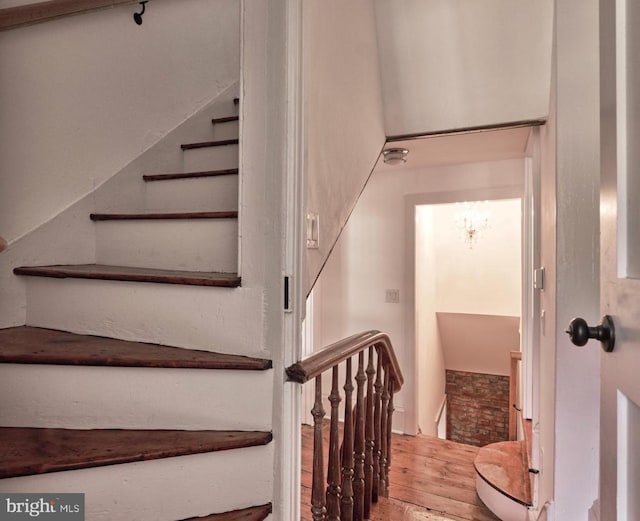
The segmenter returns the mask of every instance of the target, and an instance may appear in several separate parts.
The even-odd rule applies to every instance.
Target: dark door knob
[[[583,318],[574,318],[570,323],[567,331],[573,344],[577,346],[584,346],[589,339],[596,339],[600,341],[603,350],[607,352],[613,351],[615,344],[615,330],[613,320],[609,315],[604,315],[600,325],[591,328]]]

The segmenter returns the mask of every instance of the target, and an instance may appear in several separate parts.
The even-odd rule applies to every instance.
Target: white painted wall
[[[373,0],[355,0],[347,3],[336,0],[313,0],[304,3],[305,30],[304,47],[304,80],[305,96],[307,211],[320,215],[320,245],[318,250],[307,250],[307,268],[306,289],[310,290],[371,172],[385,141]]]
[[[137,6],[128,5],[0,32],[0,67],[3,72],[0,95],[0,234],[11,243],[53,217],[104,182],[238,79],[239,69],[239,5],[237,0],[156,0],[148,5],[142,26],[136,26],[131,17]]]
[[[437,312],[437,325],[444,355],[445,369],[450,370],[471,372],[506,376],[510,376],[510,352],[520,350],[520,316],[501,316],[476,313],[472,314]],[[488,293],[486,299],[489,307],[493,293]]]
[[[445,361],[436,320],[437,302],[437,279],[439,273],[437,259],[439,252],[434,246],[438,223],[434,217],[438,207],[432,206],[420,206],[415,209],[416,231],[415,255],[417,264],[415,287],[416,344],[418,351],[418,367],[417,371],[418,393],[418,426],[423,434],[434,436],[438,434],[437,416],[445,393]]]
[[[545,117],[548,110],[553,1],[493,0],[482,2],[467,0],[453,2],[446,0],[375,0],[385,118],[385,130],[388,136],[409,134],[532,119]]]
[[[318,281],[321,291],[316,310],[323,328],[319,344],[323,346],[362,330],[379,329],[389,334],[397,354],[406,382],[396,401],[395,428],[409,433],[416,430],[418,422],[414,402],[418,376],[413,347],[413,331],[409,334],[405,329],[407,314],[414,313],[414,284],[407,286],[409,275],[413,278],[414,259],[407,259],[408,244],[413,248],[414,236],[408,236],[408,215],[415,219],[414,205],[422,203],[447,202],[467,199],[470,192],[477,194],[479,199],[489,198],[485,188],[505,189],[508,197],[515,197],[522,187],[524,163],[522,159],[442,166],[420,169],[387,170],[375,173],[365,189]],[[400,289],[400,303],[394,304],[385,302],[385,289]]]
[[[443,312],[493,315],[521,316],[521,203],[520,198],[481,202],[481,211],[489,211],[489,225],[471,249],[463,239],[463,235],[455,225],[455,217],[465,209],[461,204],[444,204],[435,206],[435,234],[433,247],[437,250],[437,275],[436,279],[437,311]]]

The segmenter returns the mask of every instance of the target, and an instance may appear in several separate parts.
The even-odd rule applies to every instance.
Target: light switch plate
[[[319,249],[319,215],[315,213],[307,213],[306,220],[306,243],[307,249]]]

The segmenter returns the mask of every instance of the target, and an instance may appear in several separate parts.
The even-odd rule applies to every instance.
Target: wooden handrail
[[[72,15],[113,7],[122,4],[130,4],[139,3],[135,0],[50,0],[48,1],[40,2],[0,9],[0,31],[15,28],[23,25],[27,25],[44,22],[57,18]]]
[[[314,445],[311,511],[313,521],[361,521],[370,517],[372,503],[376,503],[380,496],[388,497],[389,472],[391,461],[391,430],[394,407],[393,396],[403,385],[403,378],[391,342],[387,335],[376,330],[357,334],[335,343],[286,369],[289,379],[302,384],[315,378],[315,400],[312,412],[314,420]],[[323,463],[323,419],[325,415],[322,390],[323,372],[332,372],[331,392],[328,397],[330,408],[329,456],[326,484]],[[339,441],[338,414],[341,399],[339,391],[339,365],[345,361],[345,400],[343,441]],[[354,378],[352,368],[355,356],[357,360],[357,369]],[[355,405],[352,398],[354,390],[356,395]]]
[[[395,382],[394,392],[398,392],[405,382],[389,337],[385,334],[375,330],[371,330],[353,335],[328,346],[310,356],[304,360],[291,365],[286,371],[289,380],[300,383],[305,383],[371,346],[379,347],[390,368],[392,377]]]
[[[516,440],[517,436],[517,406],[516,402],[517,398],[518,380],[518,363],[522,358],[522,353],[519,351],[510,351],[510,369],[509,392],[509,423],[508,427],[509,431],[509,440]]]

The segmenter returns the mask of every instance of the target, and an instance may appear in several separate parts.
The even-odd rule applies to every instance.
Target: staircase
[[[532,491],[532,472],[536,473],[531,464],[531,420],[522,420],[524,439],[493,443],[485,446],[480,449],[474,461],[474,466],[476,473],[476,488],[478,496],[487,507],[502,521],[527,521],[529,517],[529,509],[533,506]]]
[[[139,172],[141,200],[128,211],[97,210],[89,215],[95,231],[95,264],[16,266],[13,273],[26,279],[27,325],[0,330],[0,419],[0,493],[85,493],[86,520],[133,521],[202,519],[221,521],[270,519],[273,490],[272,406],[273,380],[271,361],[255,355],[260,352],[258,329],[262,303],[259,290],[243,287],[238,271],[238,98],[229,97],[216,103],[199,140],[176,144],[184,155],[182,172]]]

